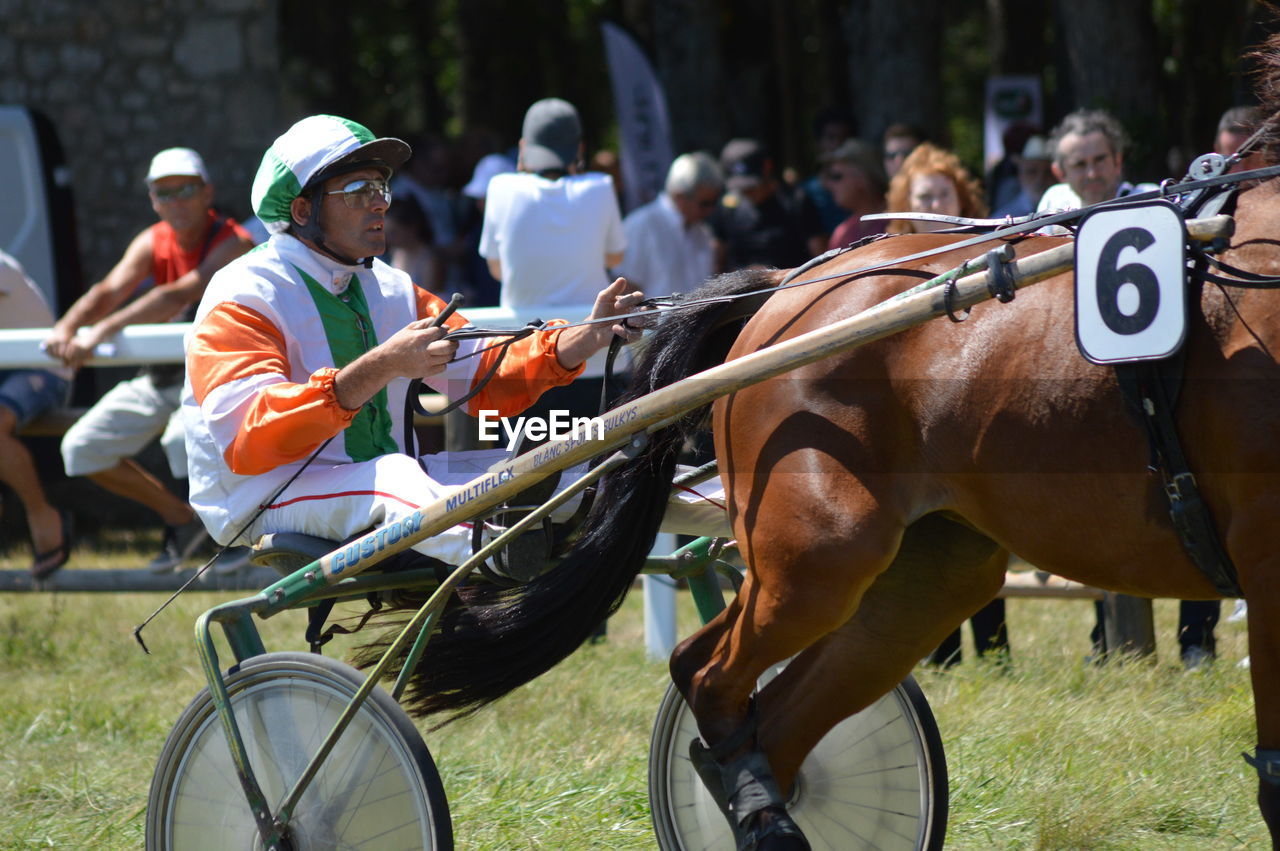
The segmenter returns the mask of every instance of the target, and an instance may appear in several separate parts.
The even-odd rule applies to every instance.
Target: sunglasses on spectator
[[[204,184],[198,183],[189,183],[171,188],[154,188],[150,190],[152,197],[158,202],[164,203],[176,201],[188,200],[195,197],[203,188]]]
[[[384,203],[389,204],[392,196],[392,191],[386,181],[381,179],[359,179],[346,184],[343,188],[323,193],[327,195],[340,195],[348,208],[353,209],[363,209],[369,207],[377,198],[381,198]]]

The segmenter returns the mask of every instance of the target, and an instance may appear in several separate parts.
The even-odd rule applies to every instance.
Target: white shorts
[[[121,382],[107,392],[78,420],[68,429],[61,443],[61,451],[67,476],[83,476],[111,469],[123,460],[136,457],[153,440],[159,437],[173,476],[179,479],[187,478],[187,458],[181,419],[178,413],[181,401],[182,384],[157,389],[147,374]]]
[[[339,542],[365,530],[399,521],[453,489],[485,473],[490,467],[509,456],[504,449],[433,454],[423,457],[426,473],[412,457],[399,454],[327,468],[308,468],[253,522],[244,538],[233,543],[250,543],[271,532],[299,532]],[[731,535],[723,507],[723,490],[718,478],[674,496],[661,531],[698,535]],[[472,524],[456,525],[413,546],[416,551],[451,565],[459,564],[472,554]],[[584,465],[563,471],[558,490],[580,477],[586,469]],[[552,514],[553,520],[567,520],[577,508],[577,500],[571,500]]]

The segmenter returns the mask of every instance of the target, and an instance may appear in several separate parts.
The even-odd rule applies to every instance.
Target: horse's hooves
[[[783,807],[769,807],[755,814],[753,820],[755,824],[743,834],[738,845],[739,851],[811,851],[811,847],[801,830]]]

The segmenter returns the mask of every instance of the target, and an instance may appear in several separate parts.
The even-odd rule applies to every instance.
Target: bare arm
[[[72,337],[62,348],[62,360],[72,366],[77,368],[91,357],[97,345],[113,337],[124,328],[134,324],[169,321],[200,299],[213,273],[252,247],[247,241],[232,237],[218,244],[198,267],[170,283],[155,287],[134,301],[112,312],[79,335],[72,330]],[[150,256],[146,270],[150,272]]]
[[[606,268],[614,269],[622,262],[624,256],[624,252],[617,252],[615,253],[606,253],[605,258],[605,262]]]
[[[106,317],[92,327],[90,338],[95,345],[114,336],[125,327],[136,324],[169,321],[202,297],[209,280],[215,272],[250,249],[252,245],[235,237],[223,241],[211,249],[204,261],[195,269],[168,284],[154,288],[136,300]]]
[[[486,262],[490,273],[495,280],[502,281],[502,267],[499,259],[487,259]]]
[[[79,366],[70,359],[68,350],[79,328],[97,321],[118,307],[150,273],[152,262],[151,230],[140,233],[130,244],[122,257],[107,275],[77,300],[55,324],[44,344],[49,354],[73,366]]]
[[[575,368],[597,352],[607,346],[614,336],[619,336],[627,343],[639,338],[640,330],[626,327],[621,323],[602,323],[567,328],[560,333],[556,345],[556,354],[561,366],[567,369]],[[588,319],[597,319],[632,312],[644,298],[644,294],[636,289],[624,278],[619,278],[599,293],[592,312]]]

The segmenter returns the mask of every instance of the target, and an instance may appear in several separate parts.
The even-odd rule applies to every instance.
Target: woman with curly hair
[[[917,212],[976,218],[985,217],[987,209],[978,181],[972,177],[953,153],[927,142],[919,145],[912,151],[890,183],[887,202],[888,210],[892,212]],[[888,233],[928,232],[950,226],[944,223],[904,220],[890,221]]]

